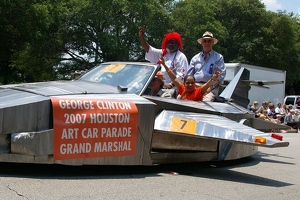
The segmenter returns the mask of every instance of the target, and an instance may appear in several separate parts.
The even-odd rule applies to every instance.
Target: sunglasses
[[[159,78],[155,78],[151,80],[151,82],[158,81],[159,81]]]
[[[191,85],[195,84],[195,82],[185,82],[186,85]]]
[[[177,44],[177,41],[175,40],[171,40],[167,41],[167,44]]]
[[[211,39],[207,40],[204,39],[203,41],[202,39],[203,43],[211,43],[213,41]]]

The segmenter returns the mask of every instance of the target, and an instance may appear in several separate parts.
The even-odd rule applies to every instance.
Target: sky
[[[266,10],[277,12],[277,10],[286,10],[288,13],[293,12],[295,14],[300,14],[300,0],[262,0],[260,1],[266,5]]]

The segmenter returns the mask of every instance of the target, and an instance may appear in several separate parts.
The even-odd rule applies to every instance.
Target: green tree
[[[222,51],[225,58],[226,62],[240,62],[252,64],[262,54],[257,54],[257,49],[253,46],[259,47],[263,43],[262,41],[265,36],[265,34],[263,30],[266,25],[266,12],[264,7],[262,3],[258,0],[239,0],[241,1],[233,0],[224,1],[222,0],[217,0],[214,2],[217,6],[216,13],[217,13],[216,18],[226,29],[226,33],[223,35],[225,36],[219,45],[223,46]]]
[[[1,56],[1,60],[5,61],[1,67],[1,71],[5,71],[1,75],[2,81],[3,83],[16,82],[27,82],[54,79],[56,77],[52,70],[53,66],[60,58],[60,52],[56,49],[60,49],[63,45],[59,39],[59,34],[61,14],[66,13],[65,1],[55,0],[38,0],[28,1],[24,0],[14,1],[8,1],[2,0],[0,16],[1,14],[1,28],[4,32],[5,36],[0,40],[7,40],[4,47],[0,49],[5,53],[5,57]]]
[[[23,9],[29,6],[25,0],[16,2],[3,0],[0,0],[0,42],[1,46],[0,51],[1,51],[0,56],[0,83],[6,84],[15,80],[18,80],[18,72],[11,68],[12,59],[12,55],[19,50],[21,45],[29,38],[26,32],[31,33],[30,29],[31,25],[30,26],[30,21],[25,19],[24,16],[28,16],[30,13],[29,9]]]
[[[0,63],[0,83],[26,82],[58,79],[58,74],[69,75],[72,71],[80,69],[88,69],[102,62],[122,60],[144,61],[144,53],[138,38],[138,26],[146,25],[146,37],[150,44],[159,48],[164,35],[167,31],[178,31],[182,36],[184,45],[183,50],[189,60],[200,51],[201,47],[196,40],[207,30],[212,31],[219,41],[214,49],[223,54],[226,62],[240,62],[283,70],[287,70],[287,93],[300,93],[299,82],[300,46],[299,39],[300,32],[299,17],[281,10],[277,13],[266,11],[260,0],[217,0],[213,1],[203,0],[78,0],[24,0],[14,1],[0,0],[0,42],[1,46]]]
[[[143,60],[143,51],[140,46],[138,38],[138,26],[143,25],[147,26],[147,34],[149,41],[154,45],[160,45],[161,39],[163,35],[169,28],[169,11],[172,6],[172,1],[164,0],[117,0],[104,0],[100,1],[96,0],[53,0],[11,1],[1,0],[0,13],[0,20],[1,36],[0,41],[3,48],[1,48],[2,53],[0,59],[1,63],[0,68],[1,72],[0,79],[2,83],[39,81],[56,79],[58,74],[69,74],[76,69],[88,69],[101,62],[119,60]]]
[[[225,62],[239,62],[288,71],[287,72],[287,90],[290,93],[299,90],[296,84],[299,79],[299,67],[294,67],[300,64],[299,57],[299,22],[293,14],[288,14],[284,12],[273,13],[265,10],[265,6],[258,0],[217,0],[213,1],[197,0],[187,0],[183,1],[179,1],[172,12],[173,21],[174,27],[182,33],[184,38],[185,52],[188,58],[198,53],[201,48],[196,41],[206,29],[213,32],[220,42],[213,49],[223,54]]]
[[[265,58],[260,61],[261,65],[272,68],[284,70],[286,71],[287,75],[286,91],[288,94],[292,94],[296,92],[300,92],[299,86],[300,68],[297,67],[300,63],[299,32],[300,25],[299,24],[294,17],[290,17],[287,13],[270,13],[269,21],[270,25],[267,30],[268,32],[268,37],[264,38],[265,39],[264,48],[266,51]]]
[[[172,12],[172,18],[174,30],[178,31],[182,36],[184,45],[183,50],[189,60],[197,53],[202,49],[201,45],[196,40],[201,37],[203,33],[207,30],[213,32],[216,37],[220,38],[220,42],[226,32],[225,28],[219,21],[215,19],[217,14],[216,12],[217,8],[215,4],[212,3],[212,1],[198,0],[187,0],[183,1],[179,1],[175,6]],[[220,45],[217,45],[215,50],[220,50]]]
[[[63,39],[66,45],[64,51],[69,58],[69,62],[64,64],[74,63],[71,66],[78,69],[89,68],[105,61],[129,60],[143,60],[143,53],[138,38],[138,26],[147,25],[147,34],[149,41],[155,45],[158,45],[164,33],[170,27],[167,10],[164,6],[169,1],[137,0],[104,0],[100,1],[92,0],[86,0],[84,1],[78,0],[76,9],[66,18],[66,22],[64,26]]]
[[[224,40],[224,46],[227,50],[223,53],[228,62],[240,62],[276,69],[287,71],[287,78],[286,91],[289,93],[295,91],[296,87],[292,87],[297,79],[299,80],[300,68],[295,67],[296,62],[300,64],[299,55],[299,23],[293,14],[280,11],[277,13],[266,11],[264,6],[260,1],[254,0],[249,1],[247,0],[229,0],[227,1],[219,0],[214,2],[219,5],[217,19],[227,28],[227,36]]]

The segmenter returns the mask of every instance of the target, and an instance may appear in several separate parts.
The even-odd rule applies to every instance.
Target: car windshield
[[[99,65],[80,77],[79,80],[101,83],[110,85],[115,87],[120,86],[127,88],[128,93],[134,93],[140,95],[146,89],[150,79],[153,76],[156,69],[154,65],[148,65],[129,63],[104,63]]]

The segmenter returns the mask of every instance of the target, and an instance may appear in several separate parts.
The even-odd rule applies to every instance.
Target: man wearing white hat
[[[223,81],[225,77],[226,73],[226,68],[224,64],[224,60],[222,55],[217,52],[213,50],[213,47],[218,41],[211,32],[207,31],[202,35],[202,37],[197,40],[202,46],[202,51],[194,56],[191,60],[189,68],[187,74],[190,75],[194,75],[197,85],[201,85],[209,81],[214,73],[214,70],[220,70],[221,74],[218,79],[219,80],[214,81],[213,85],[208,91],[204,97],[202,101],[213,101],[218,94],[220,85]]]

